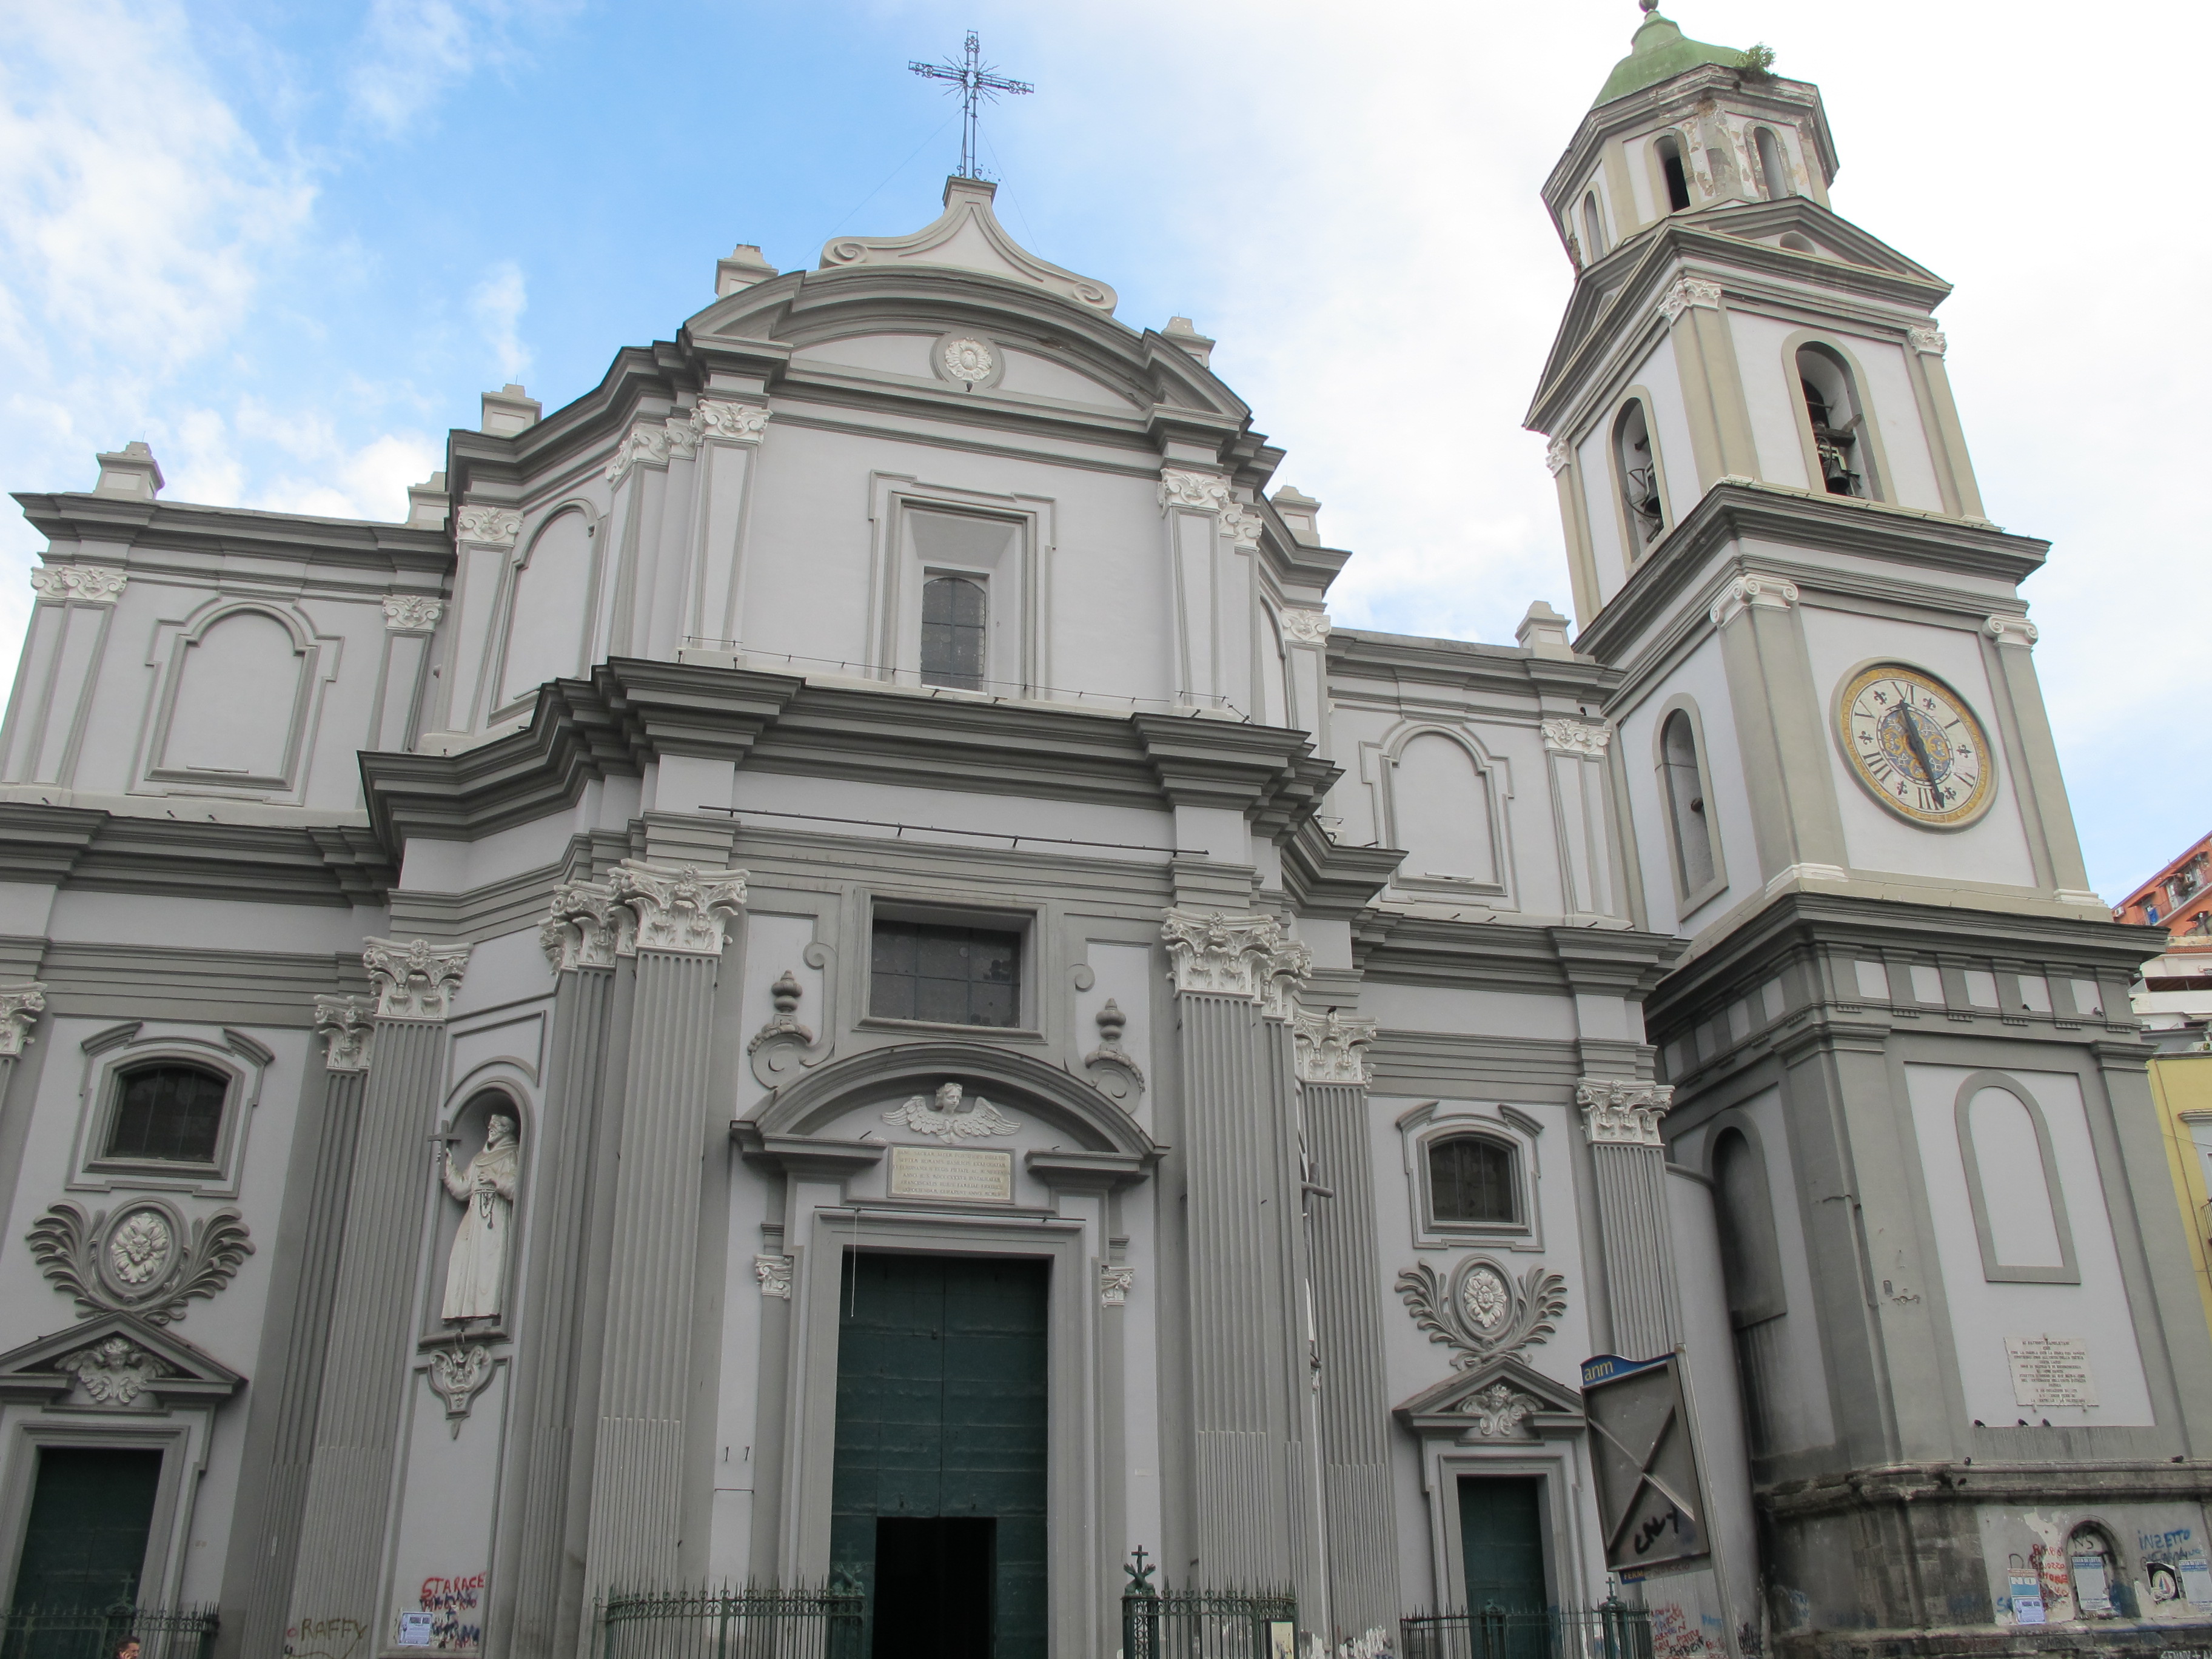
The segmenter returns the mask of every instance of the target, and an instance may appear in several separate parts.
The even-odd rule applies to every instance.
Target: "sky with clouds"
[[[515,380],[554,408],[596,384],[617,348],[665,337],[711,299],[714,260],[744,240],[782,269],[812,265],[834,233],[901,234],[930,220],[959,145],[953,105],[906,64],[951,53],[975,26],[992,61],[1038,88],[986,116],[984,155],[1008,228],[1046,258],[1114,283],[1133,326],[1184,313],[1221,342],[1213,362],[1290,458],[1277,477],[1323,499],[1324,533],[1358,554],[1331,597],[1342,622],[1504,642],[1532,599],[1570,607],[1556,509],[1540,440],[1519,427],[1571,277],[1536,191],[1638,20],[1633,0],[1127,1],[1103,9],[932,0],[662,0],[650,7],[563,0],[0,1],[0,482],[16,490],[90,487],[95,451],[147,439],[176,499],[392,520],[485,390]],[[2162,66],[2212,58],[2205,7],[2169,0],[2079,7],[1983,0],[1668,0],[1695,38],[1776,47],[1778,70],[1820,83],[1842,158],[1835,208],[1958,286],[1942,311],[1951,374],[1990,514],[2055,547],[2027,592],[2044,635],[2037,653],[2094,884],[2112,899],[2212,826],[2212,734],[2185,623],[2207,564],[2205,427],[2212,345],[2183,312],[2203,289],[2212,235],[2185,183],[2198,141],[2189,100],[2161,92]],[[0,668],[11,671],[40,539],[13,514],[0,515]]]

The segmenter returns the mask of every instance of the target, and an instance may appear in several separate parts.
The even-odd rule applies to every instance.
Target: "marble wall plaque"
[[[2017,1405],[2027,1406],[2094,1407],[2098,1402],[2083,1339],[2040,1335],[2005,1339]]]
[[[1012,1157],[1011,1152],[929,1146],[894,1146],[890,1154],[889,1194],[893,1197],[947,1199],[976,1201],[1011,1202]]]

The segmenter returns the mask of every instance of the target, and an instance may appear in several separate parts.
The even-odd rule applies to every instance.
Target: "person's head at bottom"
[[[133,1636],[125,1638],[117,1646],[114,1651],[114,1659],[141,1659],[141,1644],[139,1638]]]

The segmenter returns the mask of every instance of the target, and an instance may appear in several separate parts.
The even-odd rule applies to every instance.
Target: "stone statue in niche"
[[[518,1124],[514,1115],[496,1112],[489,1118],[484,1146],[459,1174],[451,1164],[452,1136],[441,1143],[439,1156],[440,1177],[447,1193],[465,1207],[452,1247],[441,1313],[447,1323],[493,1318],[500,1315],[507,1248],[519,1175]]]

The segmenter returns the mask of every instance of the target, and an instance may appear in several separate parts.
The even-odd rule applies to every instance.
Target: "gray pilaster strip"
[[[690,1336],[711,1024],[718,960],[708,955],[641,949],[637,955],[635,1006],[618,1168],[587,1559],[593,1587],[673,1584],[678,1575],[686,1397],[690,1376]]]
[[[1600,1144],[1593,1147],[1614,1346],[1626,1358],[1650,1358],[1673,1351],[1677,1338],[1673,1280],[1673,1259],[1665,1217],[1663,1152],[1658,1147]]]
[[[373,1064],[362,1101],[339,1261],[289,1622],[296,1626],[349,1619],[365,1626],[364,1650],[380,1644],[376,1599],[387,1533],[387,1513],[411,1358],[409,1319],[430,1166],[428,1144],[444,1085],[447,1035],[442,1020],[378,1018]]]
[[[582,1322],[584,1318],[593,1170],[613,973],[605,967],[562,972],[556,997],[540,1156],[525,1275],[527,1288],[515,1364],[515,1390],[506,1490],[520,1498],[507,1504],[492,1573],[485,1641],[490,1659],[574,1652],[578,1648],[583,1595],[582,1564],[568,1552]]]
[[[1311,1212],[1313,1297],[1321,1365],[1319,1401],[1331,1610],[1338,1637],[1358,1637],[1376,1627],[1390,1632],[1399,1614],[1396,1538],[1389,1470],[1389,1399],[1383,1359],[1385,1338],[1370,1153],[1366,1124],[1367,1090],[1359,1085],[1305,1083],[1304,1122],[1319,1182],[1334,1195],[1314,1199]]]

